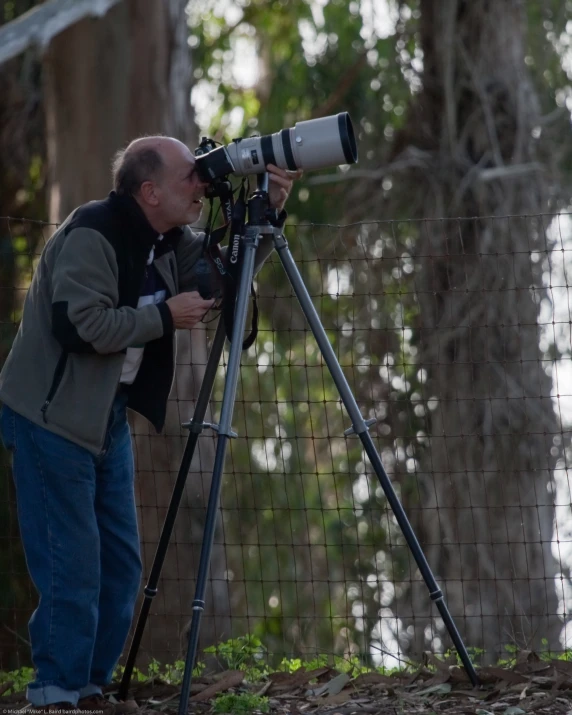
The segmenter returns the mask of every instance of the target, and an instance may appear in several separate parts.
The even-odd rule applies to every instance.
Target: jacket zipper
[[[54,376],[51,387],[44,403],[41,409],[44,423],[47,423],[46,412],[58,388],[63,377],[67,361],[68,355],[68,351],[63,351],[59,359],[54,372]]]

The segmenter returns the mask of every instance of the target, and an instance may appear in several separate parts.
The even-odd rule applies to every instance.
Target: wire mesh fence
[[[433,220],[366,222],[346,226],[298,225],[285,228],[290,247],[364,417],[377,419],[371,433],[466,645],[488,663],[514,647],[561,652],[569,647],[572,548],[568,468],[572,414],[571,318],[567,275],[572,265],[572,222],[568,214]],[[418,657],[423,650],[444,651],[451,645],[381,488],[356,437],[343,435],[350,422],[276,255],[271,257],[257,277],[260,312],[259,339],[243,356],[233,426],[239,437],[229,445],[202,634],[202,646],[253,633],[261,638],[270,661],[327,654],[358,657],[367,664],[391,666]],[[179,336],[176,373],[164,432],[158,436],[141,416],[130,414],[137,473],[138,512],[145,581],[150,570],[187,437],[181,424],[191,418],[217,316],[212,321]],[[139,659],[172,662],[184,654],[214,455],[215,436],[203,432],[194,458]],[[29,663],[27,622],[37,602],[20,546],[9,456],[3,452],[0,496],[0,670]],[[0,218],[0,361],[4,361],[19,325],[23,303],[41,251],[54,227],[37,222]],[[220,410],[225,370],[223,358],[207,421],[215,421]]]

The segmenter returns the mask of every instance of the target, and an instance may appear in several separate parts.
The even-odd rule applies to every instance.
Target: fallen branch
[[[350,169],[342,173],[331,174],[312,177],[307,180],[307,184],[314,185],[331,183],[335,183],[348,180],[359,179],[378,180],[383,178],[387,175],[397,172],[413,168],[422,168],[427,169],[430,164],[430,153],[412,146],[410,146],[394,161],[377,169],[368,170],[364,169]]]
[[[53,38],[75,23],[87,17],[100,17],[106,14],[108,10],[122,0],[48,0],[0,28],[0,64],[22,53],[32,46],[36,46],[41,53],[45,50]]]
[[[524,164],[517,164],[506,166],[502,166],[481,170],[477,178],[478,181],[485,182],[501,178],[501,179],[512,178],[543,170],[542,164],[535,162]]]
[[[10,628],[5,624],[3,624],[3,627],[6,631],[10,633],[20,640],[29,647],[31,647],[31,643],[18,633]]]

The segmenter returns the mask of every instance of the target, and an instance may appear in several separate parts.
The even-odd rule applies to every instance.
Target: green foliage
[[[414,31],[418,16],[417,3],[403,4],[398,13],[396,33],[389,33],[389,37],[377,37],[370,26],[365,29],[358,3],[335,0],[320,6],[307,0],[296,0],[286,3],[247,2],[243,0],[234,4],[232,14],[225,16],[216,0],[210,0],[190,9],[195,76],[199,88],[209,87],[210,105],[218,107],[211,117],[209,126],[201,126],[201,131],[212,133],[219,141],[228,142],[234,137],[255,132],[269,134],[298,121],[347,110],[354,119],[361,156],[360,165],[365,168],[374,159],[369,147],[387,148],[396,129],[401,125],[410,94],[408,78],[415,74],[411,64],[419,57]],[[346,191],[342,183],[316,189],[303,180],[289,201],[289,211],[293,219],[332,222],[341,217]],[[233,61],[249,46],[258,53],[252,65],[259,64],[263,79],[252,88],[233,75]],[[242,116],[240,126],[226,132],[234,112]]]
[[[133,682],[145,682],[151,680],[159,680],[174,685],[178,685],[182,683],[184,673],[185,663],[183,660],[178,660],[173,664],[161,664],[158,660],[154,659],[148,665],[146,672],[137,668],[133,668],[132,679]],[[125,669],[124,666],[118,665],[113,674],[113,682],[120,682]],[[198,662],[192,672],[193,677],[200,676],[204,671],[205,667],[204,663]]]
[[[268,667],[265,661],[267,651],[258,637],[253,635],[245,635],[226,641],[215,646],[211,646],[204,649],[204,653],[216,655],[223,666],[229,669],[246,671],[246,679],[255,681],[259,679],[268,672]]]
[[[293,673],[302,668],[308,671],[328,666],[339,672],[347,673],[356,676],[359,674],[373,671],[370,667],[363,665],[357,656],[344,657],[340,656],[334,656],[320,655],[314,658],[305,661],[300,658],[283,658],[278,667],[278,671]]]
[[[185,662],[179,659],[172,664],[162,664],[154,658],[145,670],[133,668],[132,682],[141,683],[153,680],[159,680],[174,685],[180,685],[183,679]],[[34,679],[34,669],[30,667],[23,667],[16,670],[4,672],[0,672],[0,685],[9,682],[13,682],[12,688],[5,693],[24,691],[28,683]],[[124,672],[124,666],[117,666],[113,674],[113,682],[120,682]],[[193,677],[201,676],[205,669],[204,663],[198,662],[193,671]]]
[[[241,714],[260,712],[265,713],[269,712],[269,698],[248,693],[243,693],[239,694],[229,694],[217,696],[214,703],[214,713],[229,713],[235,715],[243,715]]]
[[[346,672],[353,678],[363,673],[376,672],[387,676],[412,672],[418,669],[419,664],[409,663],[404,666],[387,668],[383,667],[372,668],[364,665],[356,655],[346,658],[322,654],[307,660],[300,658],[283,658],[275,670],[268,664],[261,663],[260,658],[267,656],[267,651],[257,637],[243,636],[204,650],[206,652],[220,656],[223,665],[228,668],[245,670],[258,677],[250,677],[251,682],[262,680],[269,674],[276,671],[294,673],[303,668],[306,672],[328,666],[339,672]],[[214,704],[214,713],[231,713],[268,712],[268,698],[248,693],[229,695],[218,695]],[[160,664],[155,658],[149,665],[145,673],[135,667],[132,679],[135,684],[150,681],[160,681],[175,685],[181,685],[184,669],[184,661],[179,660],[171,664]],[[5,695],[25,690],[26,686],[34,677],[34,668],[24,667],[10,672],[0,672],[0,686],[11,681],[13,686],[3,694]],[[509,657],[499,659],[496,663],[497,667],[512,668],[515,664],[521,651],[514,645],[506,644],[505,650]],[[548,661],[555,660],[572,661],[572,651],[567,650],[560,653],[551,653],[547,651],[539,654],[541,659]],[[467,647],[472,662],[476,665],[479,658],[486,654],[483,649]],[[450,663],[452,654],[455,654],[459,666],[463,665],[456,651],[449,650],[436,658]],[[119,683],[124,671],[123,666],[117,666],[112,680]],[[203,663],[199,663],[193,671],[193,677],[203,674],[205,667]],[[436,670],[434,665],[426,663],[425,668],[431,671]]]
[[[509,655],[506,657],[499,658],[498,665],[501,667],[505,667],[509,668],[515,665],[519,649],[516,645],[512,644],[505,644],[503,649]]]
[[[558,660],[566,662],[572,661],[572,651],[567,649],[563,651],[554,652],[550,651],[549,646],[548,640],[544,637],[541,641],[543,648],[538,654],[540,660],[549,662],[554,660]]]
[[[12,688],[4,692],[6,696],[12,692],[19,692],[24,691],[28,683],[34,679],[34,669],[31,667],[21,667],[21,668],[7,672],[0,672],[0,686],[11,681],[13,683]]]
[[[278,671],[293,673],[302,668],[308,671],[324,667],[328,665],[328,656],[324,655],[321,655],[304,662],[301,658],[291,658],[293,659],[283,658],[278,667]]]

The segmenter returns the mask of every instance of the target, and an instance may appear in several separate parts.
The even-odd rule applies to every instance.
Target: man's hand
[[[176,329],[192,329],[204,316],[214,304],[216,300],[204,300],[197,291],[181,293],[171,298],[166,301],[172,315],[173,320],[173,324]]]
[[[269,176],[269,197],[270,205],[279,211],[283,209],[285,203],[291,191],[294,180],[299,179],[303,174],[302,170],[294,171],[284,170],[279,168],[272,164],[267,164],[267,168]]]

